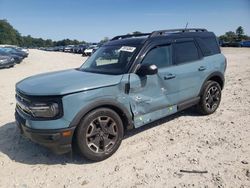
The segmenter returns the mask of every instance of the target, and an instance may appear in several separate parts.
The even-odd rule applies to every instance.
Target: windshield
[[[100,73],[105,74],[121,74],[125,73],[128,68],[130,60],[136,52],[136,46],[127,46],[117,45],[115,46],[105,46],[101,47],[91,56],[86,61],[80,68],[80,70],[88,72]]]

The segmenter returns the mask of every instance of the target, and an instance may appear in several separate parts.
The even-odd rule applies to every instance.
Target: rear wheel
[[[210,80],[205,84],[204,89],[202,93],[200,102],[198,105],[198,109],[200,113],[204,115],[208,115],[214,113],[217,109],[219,106],[221,99],[221,88],[219,84],[219,83]]]
[[[100,108],[91,112],[85,116],[77,128],[76,139],[77,148],[81,155],[90,160],[95,161],[100,161],[105,159],[111,156],[119,147],[121,143],[124,134],[122,121],[118,114],[112,110],[107,108]]]

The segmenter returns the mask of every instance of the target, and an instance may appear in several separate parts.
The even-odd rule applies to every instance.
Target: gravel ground
[[[192,108],[138,129],[128,132],[117,152],[110,158],[104,161],[96,163],[89,162],[75,155],[68,154],[59,156],[52,153],[48,150],[20,136],[14,122],[15,95],[15,83],[28,76],[39,73],[77,67],[86,59],[78,55],[56,52],[46,52],[32,49],[28,58],[13,68],[0,70],[0,99],[1,103],[0,118],[0,187],[127,187],[242,187],[250,187],[250,57],[250,49],[244,48],[224,48],[222,50],[228,61],[226,76],[226,84],[223,92],[221,104],[217,112],[209,116],[200,116]],[[180,170],[198,170],[207,171],[207,173],[190,173],[180,172]]]

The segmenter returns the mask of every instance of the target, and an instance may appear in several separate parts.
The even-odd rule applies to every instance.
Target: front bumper
[[[15,115],[16,123],[21,133],[32,141],[39,144],[44,146],[50,149],[54,152],[58,154],[63,154],[71,151],[72,148],[71,145],[75,127],[66,128],[60,129],[34,129],[30,128],[25,125],[25,119],[23,119],[16,111]]]

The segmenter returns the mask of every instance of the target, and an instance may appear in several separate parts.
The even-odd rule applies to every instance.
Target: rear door
[[[202,60],[202,56],[197,45],[193,39],[180,39],[175,41],[173,45],[173,62],[174,66],[169,67],[164,77],[165,79],[164,84],[165,82],[165,87],[169,89],[167,94],[169,98],[173,103],[173,104],[177,104],[184,101],[198,96],[203,78],[206,74],[207,69],[205,65]]]

